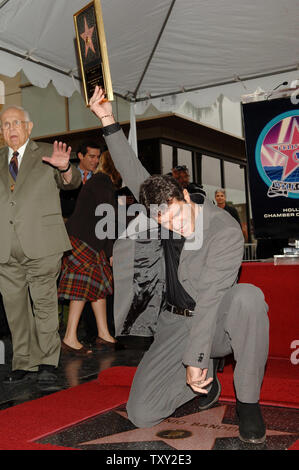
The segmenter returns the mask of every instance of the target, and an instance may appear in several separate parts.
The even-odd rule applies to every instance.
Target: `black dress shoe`
[[[240,440],[247,443],[258,444],[265,442],[266,438],[266,427],[262,415],[259,403],[243,403],[237,400],[236,405],[236,411],[239,418],[239,436]]]
[[[51,365],[44,365],[44,364],[39,366],[38,379],[38,383],[41,384],[55,384],[58,380],[57,373],[57,369],[55,366]]]
[[[9,375],[4,378],[3,383],[4,384],[16,384],[28,382],[36,380],[37,376],[37,372],[33,372],[24,370],[13,370]]]
[[[218,400],[221,392],[221,385],[218,379],[217,374],[218,369],[220,364],[222,364],[222,363],[221,359],[216,358],[218,359],[213,359],[213,380],[211,388],[207,395],[203,395],[198,398],[196,402],[197,404],[197,408],[201,411],[208,409],[214,405]]]

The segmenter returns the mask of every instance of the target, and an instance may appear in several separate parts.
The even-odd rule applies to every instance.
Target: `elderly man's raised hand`
[[[62,142],[55,141],[53,147],[53,152],[51,157],[43,157],[42,161],[49,163],[61,171],[64,171],[68,169],[69,163],[72,148],[66,146],[68,145]]]
[[[105,92],[102,87],[96,86],[94,93],[89,102],[90,109],[102,122],[103,126],[107,126],[111,124],[115,123],[115,118],[114,120],[112,109],[112,105],[106,98]]]

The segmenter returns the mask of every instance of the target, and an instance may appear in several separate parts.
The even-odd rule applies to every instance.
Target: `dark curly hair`
[[[167,175],[155,175],[150,177],[144,181],[140,188],[140,193],[139,197],[140,203],[144,205],[148,212],[151,205],[156,205],[160,206],[163,205],[170,204],[174,198],[179,201],[183,201],[184,199],[183,189],[179,182],[171,176]]]

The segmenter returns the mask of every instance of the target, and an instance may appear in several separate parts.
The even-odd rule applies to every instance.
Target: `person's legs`
[[[183,354],[190,331],[187,322],[191,320],[165,311],[160,314],[157,329],[153,343],[142,359],[135,375],[127,405],[128,418],[138,427],[150,427],[157,424],[170,415],[180,406],[198,395],[186,383],[186,370],[182,362]],[[262,378],[261,372],[265,364],[268,346],[267,330],[268,326],[267,309],[262,292],[253,286],[237,285],[228,291],[220,304],[217,324],[212,348],[211,357],[216,358],[224,357],[234,351],[238,365],[235,372],[235,379],[236,387],[240,397],[253,400],[259,392]],[[246,360],[246,354],[256,347],[254,355]],[[213,375],[212,365],[214,361],[210,361],[208,377]],[[248,378],[252,376],[252,369],[255,373],[253,379],[249,384]],[[256,335],[256,341],[250,339],[251,335]]]
[[[102,298],[104,299],[99,299],[95,302],[92,302],[91,304],[96,320],[97,327],[98,331],[98,337],[106,341],[113,343],[115,342],[115,340],[111,335],[108,328],[107,317],[106,302],[106,298]]]
[[[77,335],[77,331],[80,318],[85,304],[85,300],[71,300],[69,304],[69,308],[68,319],[65,335],[63,340],[65,344],[66,344],[72,348],[77,349],[82,348],[82,344],[79,341]]]
[[[267,313],[268,308],[261,290],[251,284],[237,284],[224,296],[219,313],[218,320],[211,354],[216,356],[233,352],[236,363],[234,374],[234,381],[237,401],[236,408],[239,419],[240,440],[251,443],[263,443],[266,437],[266,429],[259,404],[260,392],[263,379],[265,366],[268,354],[269,338],[269,322]]]
[[[29,287],[26,270],[25,263],[27,259],[25,256],[17,236],[13,233],[11,244],[11,254],[7,263],[1,264],[0,275],[0,287],[3,298],[3,302],[5,309],[12,337],[13,352],[12,371],[20,370],[31,371],[37,371],[38,368],[36,364],[32,364],[31,357],[33,349],[37,354],[41,354],[37,341],[35,331],[35,320],[33,315],[29,293]]]
[[[197,396],[197,395],[186,383],[186,369],[182,362],[182,358],[189,332],[188,323],[191,319],[187,318],[164,311],[160,315],[154,340],[148,351],[144,355],[140,363],[134,378],[127,406],[128,418],[138,427],[150,427],[155,425],[172,414],[178,407]]]
[[[28,287],[26,279],[25,271],[15,258],[11,256],[8,262],[0,265],[0,286],[3,299],[3,303],[5,310],[12,338],[13,353],[12,366],[12,370],[38,370],[30,366],[30,361],[31,339],[33,335],[34,327],[34,321],[29,298]]]
[[[26,271],[26,278],[32,300],[35,325],[35,333],[39,351],[32,346],[30,361],[32,366],[39,365],[47,365],[57,367],[59,360],[61,344],[59,333],[58,303],[57,294],[57,279],[60,272],[62,252],[61,253],[34,260],[26,258],[22,264]]]
[[[256,403],[259,399],[261,386],[268,354],[269,340],[269,321],[267,313],[268,307],[265,302],[263,292],[258,288],[249,284],[237,284],[231,288],[225,296],[219,309],[218,322],[212,348],[212,357],[223,356],[233,352],[236,363],[234,374],[234,381],[237,397],[239,401],[249,403]]]

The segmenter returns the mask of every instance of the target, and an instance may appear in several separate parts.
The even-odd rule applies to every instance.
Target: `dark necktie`
[[[18,152],[14,152],[9,164],[9,170],[12,177],[15,182],[17,177],[18,171],[18,157],[19,153]]]

